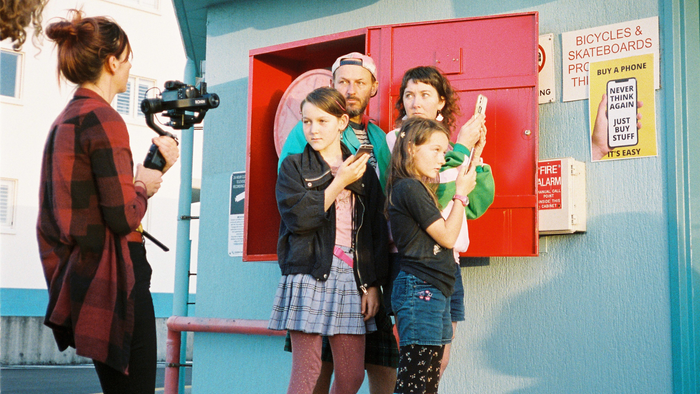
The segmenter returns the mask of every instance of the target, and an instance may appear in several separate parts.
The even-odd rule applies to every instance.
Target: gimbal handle
[[[155,114],[153,113],[147,113],[146,116],[146,123],[148,127],[155,131],[158,134],[162,136],[167,136],[173,139],[179,144],[178,137],[173,134],[169,132],[164,130],[158,125],[154,122]]]

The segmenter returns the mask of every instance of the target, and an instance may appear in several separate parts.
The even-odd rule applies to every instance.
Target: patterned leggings
[[[356,394],[364,381],[364,359],[365,335],[338,334],[329,337],[330,344],[333,356],[335,377],[330,394]],[[309,394],[313,392],[321,370],[321,359],[322,337],[318,334],[310,334],[297,331],[290,331],[292,346],[292,371],[287,394]]]
[[[398,394],[418,393],[423,394],[437,394],[440,376],[440,365],[444,350],[444,346],[408,345],[401,347],[398,373],[397,380],[394,392]]]

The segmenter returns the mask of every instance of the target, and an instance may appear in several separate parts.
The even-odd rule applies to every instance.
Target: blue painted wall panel
[[[48,292],[46,289],[0,288],[0,315],[5,316],[13,316],[30,317],[45,316],[46,310],[48,303]],[[172,307],[173,293],[152,293],[156,318],[166,318],[172,316]],[[190,294],[189,298],[191,302],[195,302],[196,298],[196,294]],[[194,315],[193,306],[191,306],[190,315]]]
[[[443,392],[522,393],[672,393],[667,222],[664,167],[660,157],[591,164],[588,137],[588,100],[540,105],[540,158],[570,157],[587,162],[588,233],[542,238],[539,258],[492,258],[488,267],[463,268],[468,320],[458,326],[451,362],[441,386]],[[229,179],[231,172],[245,170],[245,147],[248,63],[248,50],[367,26],[539,10],[540,33],[555,33],[556,85],[561,100],[561,32],[660,15],[658,1],[528,1],[510,0],[480,3],[442,0],[332,2],[267,0],[260,2],[232,2],[208,10],[207,77],[211,91],[220,94],[222,107],[208,114],[205,126],[201,221],[199,255],[197,316],[267,320],[280,272],[275,262],[245,262],[227,255]],[[193,384],[198,392],[283,392],[289,376],[290,356],[282,351],[282,338],[196,334]],[[665,144],[664,130],[657,127],[659,147]],[[657,123],[663,124],[664,115],[657,106]],[[657,100],[665,93],[659,90]]]

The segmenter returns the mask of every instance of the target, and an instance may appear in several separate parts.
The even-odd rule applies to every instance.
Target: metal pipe
[[[176,394],[179,392],[181,348],[181,339],[185,332],[202,332],[236,334],[275,336],[282,336],[287,335],[285,331],[268,330],[267,326],[269,321],[263,320],[229,319],[213,318],[203,318],[176,316],[172,316],[167,320],[166,365],[164,390],[164,394]]]
[[[190,230],[190,220],[185,220],[181,218],[190,216],[191,212],[192,190],[193,136],[193,127],[181,131],[180,158],[181,171],[180,176],[180,187],[178,207],[177,237],[175,271],[173,299],[173,316],[188,316],[189,278],[191,249]],[[196,69],[193,60],[188,57],[184,72],[184,83],[194,85]],[[180,363],[184,364],[186,360],[186,350],[187,342],[186,337],[180,341],[183,349],[179,352],[181,357]],[[182,378],[179,391],[184,393],[184,373]]]
[[[166,345],[166,365],[164,387],[164,394],[177,394],[179,391],[179,367],[181,338],[181,332],[168,329]]]

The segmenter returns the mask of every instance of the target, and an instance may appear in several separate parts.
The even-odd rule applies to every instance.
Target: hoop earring
[[[442,115],[440,110],[437,111],[437,115],[435,119],[435,120],[441,122],[445,119],[444,118]]]

